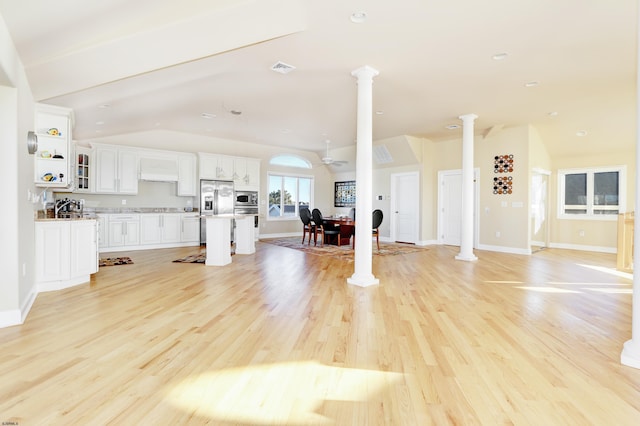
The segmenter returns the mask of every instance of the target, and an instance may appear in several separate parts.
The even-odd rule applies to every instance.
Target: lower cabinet
[[[140,244],[153,244],[176,243],[181,242],[181,221],[182,215],[174,213],[167,213],[163,214],[142,214],[140,217]]]
[[[36,222],[36,279],[39,291],[49,291],[61,289],[89,281],[91,274],[98,271],[97,224],[96,220],[51,220]]]
[[[109,216],[108,227],[108,236],[109,248],[128,246],[135,246],[140,244],[139,230],[140,222],[138,215],[122,214],[113,214]]]
[[[141,213],[131,214],[110,213],[98,215],[100,233],[99,242],[99,252],[111,252],[187,246],[197,246],[200,242],[200,221],[198,213]]]
[[[199,245],[200,239],[200,218],[198,214],[185,214],[182,218],[181,242],[198,243]]]

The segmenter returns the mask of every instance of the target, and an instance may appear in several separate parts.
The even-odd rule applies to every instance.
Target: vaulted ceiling
[[[531,124],[538,129],[552,156],[632,149],[635,142],[637,1],[531,0],[397,0],[333,0],[321,2],[306,0],[115,0],[96,2],[81,0],[0,0],[0,13],[10,31],[37,101],[72,107],[76,114],[75,138],[79,140],[158,129],[162,129],[315,151],[322,156],[328,138],[334,148],[354,146],[356,135],[356,81],[350,72],[366,64],[381,72],[374,80],[374,141],[408,134],[440,141],[460,136],[461,129],[447,130],[462,114],[477,113],[476,130],[480,135],[494,128]],[[295,68],[285,75],[271,69],[278,61]],[[352,14],[365,12],[364,22],[352,23]]]

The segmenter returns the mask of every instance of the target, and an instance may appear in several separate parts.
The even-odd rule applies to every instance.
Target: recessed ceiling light
[[[497,60],[495,61],[500,61],[506,59],[508,55],[508,53],[504,52],[500,53],[498,53],[492,56],[492,59]]]
[[[539,82],[537,81],[531,81],[526,83],[525,82],[525,87],[535,87],[539,85]]]
[[[447,129],[450,130],[460,129],[458,128],[462,127],[458,124],[451,124],[444,127]]]
[[[201,117],[207,119],[211,119],[216,117],[216,115],[211,113],[207,113],[205,112],[201,114]]]
[[[362,23],[366,20],[367,14],[366,16],[366,12],[360,11],[351,14],[350,18],[351,22],[356,23]]]
[[[576,136],[581,137],[583,137],[587,135],[589,133],[585,130],[581,130],[581,131],[576,132]]]
[[[289,134],[293,131],[290,129],[283,129],[281,132],[284,134]]]
[[[98,121],[94,124],[99,125],[104,125],[104,121]]]
[[[103,105],[99,105],[98,108],[103,109],[109,108],[112,106],[109,104],[101,104]]]
[[[377,115],[383,115],[384,113],[384,111],[380,110],[379,110],[374,113]]]
[[[554,118],[552,117],[556,117],[558,116],[558,112],[556,111],[551,111],[553,112],[549,112],[548,115],[548,116]]]

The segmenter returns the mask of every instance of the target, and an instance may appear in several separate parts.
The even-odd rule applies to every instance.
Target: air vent
[[[385,164],[392,163],[393,159],[390,153],[385,145],[379,145],[373,147],[373,153],[374,159],[377,164]]]
[[[271,70],[282,74],[286,74],[295,69],[295,67],[287,64],[280,61],[276,62],[271,68]]]

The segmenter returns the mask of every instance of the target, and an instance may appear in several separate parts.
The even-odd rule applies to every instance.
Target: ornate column
[[[462,191],[461,240],[460,253],[455,257],[457,260],[474,261],[478,259],[473,252],[473,242],[474,228],[473,223],[474,205],[474,186],[473,182],[474,176],[473,166],[474,158],[474,121],[478,116],[474,114],[467,114],[459,117],[463,122],[462,169]]]
[[[350,284],[366,287],[379,284],[379,280],[373,276],[372,271],[372,119],[373,112],[372,105],[372,90],[373,78],[380,73],[367,65],[351,72],[353,76],[357,77],[357,145],[356,168],[356,220],[354,274],[346,280]]]
[[[633,273],[633,280],[632,307],[632,334],[631,339],[624,343],[623,349],[621,355],[621,364],[640,369],[640,273]],[[640,232],[634,232],[633,242],[635,249],[633,255],[633,260],[634,270],[640,267]],[[636,108],[636,165],[640,165],[640,108]],[[640,210],[640,174],[636,172],[635,185],[635,214]],[[637,75],[636,94],[637,103],[640,102],[640,72],[636,71]],[[637,48],[638,67],[640,65],[640,44]],[[636,230],[640,229],[639,224],[633,224]],[[640,24],[640,11],[639,9],[638,21]],[[637,36],[640,43],[640,30]]]

